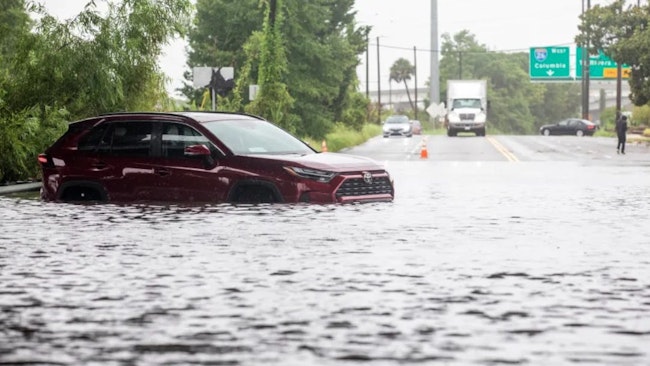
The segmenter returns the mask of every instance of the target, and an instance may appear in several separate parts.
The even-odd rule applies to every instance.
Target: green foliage
[[[359,93],[349,93],[350,97],[346,104],[345,108],[343,111],[342,116],[343,124],[351,129],[357,131],[363,129],[367,119],[367,111],[366,109],[369,104],[369,100],[363,95]]]
[[[605,6],[596,5],[585,13],[582,17],[582,22],[579,28],[581,32],[576,38],[577,44],[589,44],[590,51],[595,54],[599,49],[617,63],[630,65],[631,70],[628,81],[631,88],[630,99],[637,107],[650,103],[650,68],[646,65],[650,65],[650,29],[648,25],[650,21],[650,6],[647,2],[642,6],[626,5],[626,0],[617,0]]]
[[[258,79],[258,83],[260,90],[256,99],[244,109],[248,112],[261,116],[272,121],[290,132],[295,132],[294,118],[289,114],[294,101],[288,91],[286,84],[282,81],[287,69],[287,63],[283,40],[280,30],[283,20],[281,9],[282,0],[269,0],[266,4],[266,18],[264,24],[262,43],[260,50],[260,63]]]
[[[2,123],[0,164],[3,180],[34,177],[35,157],[59,136],[63,119],[74,120],[106,112],[134,110],[151,110],[173,108],[174,102],[169,99],[165,90],[164,73],[158,68],[158,59],[165,44],[174,37],[185,35],[192,7],[190,0],[128,0],[109,4],[105,17],[96,10],[95,1],[90,1],[81,13],[69,20],[62,22],[46,13],[43,7],[32,5],[29,9],[39,16],[34,28],[30,29],[31,22],[25,19],[24,1],[4,0],[11,2],[9,12],[0,13],[2,35],[0,37],[0,101]],[[8,37],[3,31],[9,27],[13,30]]]
[[[320,151],[322,146],[322,141],[326,141],[328,151],[333,152],[340,151],[344,149],[362,144],[371,138],[380,135],[382,132],[381,126],[374,124],[365,124],[359,129],[352,129],[342,123],[337,123],[331,132],[328,133],[323,140],[309,138],[303,139],[313,148]]]
[[[650,126],[650,105],[644,105],[642,106],[636,106],[633,108],[631,121],[632,125],[641,126]]]
[[[290,87],[292,96],[300,102],[294,105],[294,113],[299,116],[298,132],[303,135],[309,135],[321,138],[333,127],[332,121],[351,122],[344,118],[344,109],[352,107],[351,95],[356,93],[357,83],[356,68],[360,61],[359,56],[365,51],[368,28],[356,26],[353,11],[354,0],[333,0],[325,2],[319,2],[299,0],[286,0],[286,22],[283,30],[286,38],[289,61],[286,83]]]
[[[73,119],[110,111],[149,109],[166,102],[164,75],[156,63],[163,47],[173,36],[184,33],[191,6],[189,0],[129,0],[117,5],[111,3],[106,16],[102,17],[91,3],[76,17],[63,23],[44,13],[35,32],[24,35],[19,41],[11,60],[10,96],[6,100],[12,110],[21,110],[36,105],[45,106],[58,104],[69,110]]]
[[[367,105],[361,105],[358,98],[356,68],[360,61],[359,56],[365,51],[368,28],[356,26],[352,9],[354,0],[334,0],[326,2],[306,2],[302,0],[285,0],[277,4],[276,14],[282,19],[277,28],[278,45],[283,48],[285,61],[280,58],[275,61],[278,72],[270,72],[264,60],[274,59],[274,55],[266,53],[269,49],[266,45],[275,41],[262,32],[262,25],[266,24],[264,14],[272,2],[268,0],[261,1],[263,8],[253,6],[260,0],[248,0],[237,2],[214,0],[198,0],[197,5],[197,20],[189,37],[191,49],[187,66],[235,66],[236,88],[226,102],[219,102],[220,106],[229,110],[244,110],[261,114],[263,110],[271,111],[285,120],[281,125],[299,134],[321,138],[334,127],[333,120],[352,126],[360,125],[359,116],[367,114]],[[272,96],[265,101],[253,101],[249,107],[247,97],[248,85],[256,83],[260,86],[258,97],[267,98],[262,94],[272,92]],[[284,99],[289,92],[292,99],[300,102],[291,103],[289,109],[270,106],[274,101],[285,105],[289,101]],[[201,94],[186,85],[184,94],[196,100]],[[285,85],[271,86],[263,90],[260,80],[272,81]],[[186,77],[189,81],[192,77],[187,73]],[[279,49],[273,53],[279,56]]]
[[[415,67],[406,59],[400,58],[391,66],[390,71],[390,75],[389,79],[398,83],[403,82],[407,95],[410,104],[413,111],[415,111],[415,106],[411,98],[409,90],[407,83],[415,72]]]
[[[0,3],[0,27],[0,68],[2,67],[2,63],[5,58],[12,53],[19,38],[28,32],[31,21],[25,9],[25,0],[1,0]]]
[[[0,182],[21,180],[37,177],[39,172],[36,158],[38,154],[44,151],[47,146],[65,131],[67,114],[66,110],[47,108],[42,111],[34,107],[18,112],[8,111],[0,100]]]
[[[617,115],[615,107],[605,108],[601,114],[600,121],[600,129],[604,131],[615,131],[615,127],[616,115]]]

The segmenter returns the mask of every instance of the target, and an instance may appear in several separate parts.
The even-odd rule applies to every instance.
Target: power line
[[[495,53],[501,53],[524,52],[528,52],[530,48],[522,48],[520,49],[509,49],[497,50],[475,51],[467,51],[463,50],[462,52],[467,54],[476,53],[474,54]],[[378,46],[379,48],[394,49],[408,51],[413,51],[413,46],[409,47],[386,45],[378,45],[375,43],[370,43],[369,46]],[[566,42],[568,43],[563,43],[548,45],[535,45],[537,46],[558,47],[575,45],[575,42]],[[425,49],[427,48],[422,49],[418,48],[417,51],[419,53],[431,53],[433,52],[442,53],[442,50],[437,50]]]

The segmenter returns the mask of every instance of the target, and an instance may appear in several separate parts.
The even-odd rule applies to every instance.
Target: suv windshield
[[[219,139],[234,153],[239,155],[252,154],[299,154],[301,155],[315,153],[305,143],[269,122],[255,119],[245,120],[240,119],[236,120],[226,120],[207,122],[203,125],[214,134]]]

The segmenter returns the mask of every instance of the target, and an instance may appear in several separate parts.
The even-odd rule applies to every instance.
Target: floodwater
[[[41,202],[34,198],[0,197],[0,364],[41,365],[331,365],[650,365],[650,169],[636,167],[601,166],[577,163],[469,163],[415,161],[386,163],[397,185],[395,202],[352,205],[170,206],[71,205]]]

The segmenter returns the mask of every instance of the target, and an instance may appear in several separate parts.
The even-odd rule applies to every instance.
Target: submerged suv
[[[295,203],[300,202],[325,203],[338,203],[393,200],[394,194],[393,182],[388,173],[380,164],[370,158],[336,153],[319,153],[302,141],[275,125],[259,117],[245,114],[218,112],[175,112],[171,113],[139,112],[106,114],[70,123],[68,131],[38,157],[42,170],[41,198],[48,201],[165,202]]]

